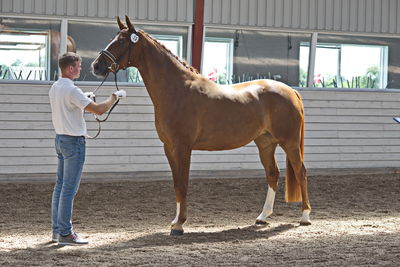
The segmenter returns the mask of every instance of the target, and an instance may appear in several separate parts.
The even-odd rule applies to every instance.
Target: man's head
[[[72,80],[79,78],[81,69],[81,61],[82,61],[81,57],[77,54],[73,52],[68,52],[64,54],[59,58],[59,66],[61,70],[62,74],[62,77],[68,78]]]

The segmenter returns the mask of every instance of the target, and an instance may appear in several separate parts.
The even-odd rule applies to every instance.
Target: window
[[[278,80],[292,86],[298,86],[299,82],[299,50],[300,42],[309,42],[311,34],[296,33],[274,32],[251,30],[219,29],[221,28],[207,27],[205,33],[205,39],[202,72],[205,76],[215,80],[219,83],[224,84],[236,83],[246,81],[265,78]]]
[[[203,52],[204,54],[202,66],[202,74],[209,78],[211,80],[217,83],[221,84],[225,84],[229,82],[232,77],[233,63],[233,39],[228,38],[224,38],[206,37],[205,39]]]
[[[54,80],[57,72],[57,61],[60,37],[60,22],[47,20],[32,20],[8,18],[2,18],[0,21],[0,28],[2,29],[0,33],[0,80]]]
[[[334,87],[345,88],[400,88],[400,42],[399,38],[376,36],[342,35],[318,34],[316,49],[314,77],[314,81],[315,87],[323,87],[330,88]],[[306,86],[308,66],[308,53],[310,45],[302,42],[300,45],[300,62],[299,71],[300,73],[299,86]]]
[[[316,52],[314,76],[313,82],[315,87],[323,87],[327,88],[331,87],[350,88],[385,88],[387,84],[388,54],[388,46],[349,44],[317,43]],[[308,43],[301,43],[300,52],[300,86],[306,86],[309,50],[310,48]]]
[[[49,72],[48,67],[48,56],[47,52],[48,34],[47,32],[27,32],[9,31],[0,33],[0,62],[1,66],[0,73],[1,79],[20,80],[46,80]]]

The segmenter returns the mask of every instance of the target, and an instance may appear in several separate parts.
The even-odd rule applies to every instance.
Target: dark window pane
[[[263,78],[273,79],[281,81],[292,86],[298,86],[300,82],[299,62],[300,44],[301,43],[310,41],[311,34],[295,33],[270,32],[264,31],[238,30],[206,28],[205,51],[203,58],[203,74],[212,77],[212,65],[216,69],[219,83],[226,83],[222,80],[226,79],[227,83],[234,83]],[[206,49],[213,42],[218,43],[219,39],[220,47],[225,45],[226,54],[229,55],[228,43],[232,45],[232,64],[229,59],[224,60],[223,57],[217,57],[212,54],[212,49]],[[231,73],[229,71],[229,64],[233,65]],[[216,45],[213,46],[218,49]]]

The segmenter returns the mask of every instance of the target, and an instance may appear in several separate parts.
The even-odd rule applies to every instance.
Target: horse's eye
[[[124,43],[124,39],[120,38],[121,39],[118,39],[119,44],[123,44]]]

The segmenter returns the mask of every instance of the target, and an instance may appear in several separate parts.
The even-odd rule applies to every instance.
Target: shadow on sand
[[[298,226],[291,224],[283,224],[276,227],[268,228],[268,226],[257,226],[253,225],[242,228],[231,229],[218,232],[187,232],[181,236],[170,236],[169,233],[160,233],[160,232],[140,237],[124,242],[119,245],[116,245],[116,250],[119,247],[127,248],[125,247],[136,248],[177,245],[185,245],[207,243],[232,242],[239,241],[246,241],[260,239],[267,239],[289,230]]]
[[[111,250],[115,251],[133,248],[159,247],[166,246],[186,245],[195,244],[209,243],[230,242],[247,241],[259,239],[268,239],[294,228],[299,227],[293,224],[283,224],[278,226],[269,228],[268,226],[257,226],[253,225],[241,228],[232,229],[215,232],[188,232],[181,236],[171,236],[166,232],[158,232],[153,234],[141,236],[124,242],[114,243],[107,244],[99,247],[85,249],[81,252],[86,254],[92,251],[107,250]],[[20,253],[29,252],[44,253],[52,251],[56,251],[64,247],[51,242],[39,243],[34,247],[23,249],[18,249],[10,251],[12,253]],[[80,253],[75,251],[71,253]]]

